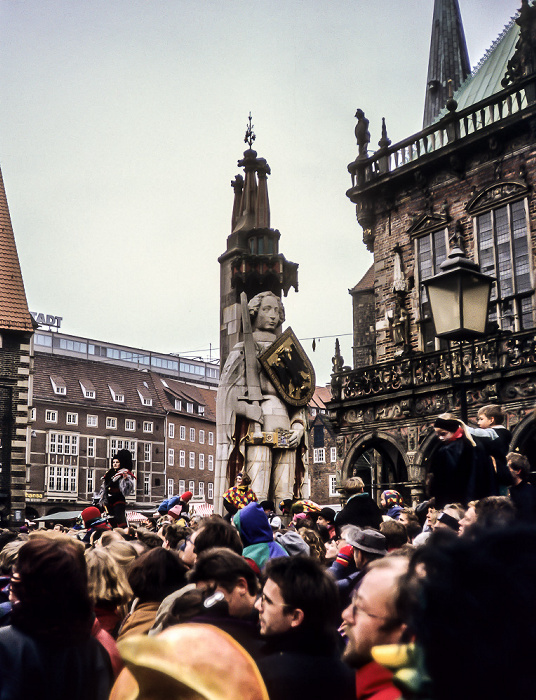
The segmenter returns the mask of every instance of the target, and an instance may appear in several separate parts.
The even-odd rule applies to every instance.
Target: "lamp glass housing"
[[[494,279],[479,272],[460,267],[449,271],[439,274],[425,282],[435,325],[436,335],[449,340],[468,340],[484,335],[488,317],[488,306],[492,283]]]

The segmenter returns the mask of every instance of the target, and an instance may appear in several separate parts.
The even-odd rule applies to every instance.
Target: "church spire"
[[[424,112],[423,129],[432,124],[446,104],[449,97],[449,90],[456,91],[470,73],[470,65],[458,0],[435,0],[431,38],[426,94]]]

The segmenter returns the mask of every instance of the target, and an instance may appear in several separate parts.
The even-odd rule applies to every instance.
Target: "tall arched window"
[[[527,198],[509,201],[513,195],[525,194],[524,186],[514,183],[502,183],[479,195],[467,207],[474,217],[474,222],[478,260],[482,272],[496,276],[496,281],[493,286],[490,300],[489,319],[492,324],[504,331],[514,332],[534,328],[532,262],[527,204]],[[478,211],[487,205],[487,211]]]

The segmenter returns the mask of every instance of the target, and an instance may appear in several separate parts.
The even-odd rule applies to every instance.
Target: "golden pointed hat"
[[[157,636],[138,635],[129,637],[118,643],[118,647],[126,666],[117,679],[110,695],[110,700],[235,700],[238,695],[243,700],[269,700],[268,694],[256,664],[246,651],[230,635],[211,625],[183,623],[169,628]]]

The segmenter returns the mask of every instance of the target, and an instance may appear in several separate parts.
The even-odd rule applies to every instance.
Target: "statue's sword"
[[[247,396],[243,398],[257,407],[263,399],[257,368],[257,360],[254,340],[253,336],[246,292],[242,292],[240,296],[241,303],[242,323],[244,348],[245,362],[245,372],[247,391]],[[261,427],[259,423],[254,422],[254,434],[260,433]]]

